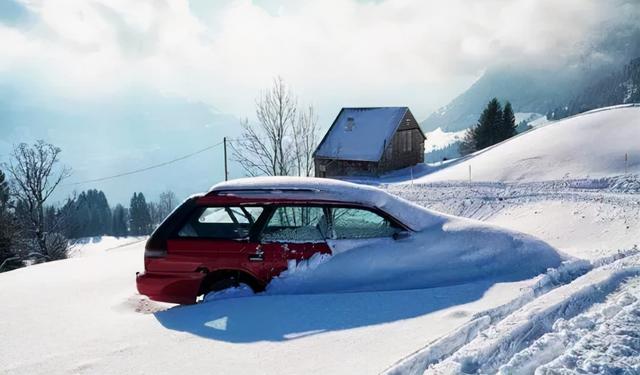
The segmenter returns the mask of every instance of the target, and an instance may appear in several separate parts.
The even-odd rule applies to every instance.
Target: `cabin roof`
[[[380,161],[386,146],[391,140],[405,115],[409,111],[408,107],[372,107],[370,108],[342,108],[325,136],[314,153],[314,157],[344,160],[371,161]]]

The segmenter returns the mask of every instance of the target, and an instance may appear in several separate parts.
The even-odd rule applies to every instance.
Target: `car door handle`
[[[256,248],[256,252],[248,255],[250,256],[248,256],[249,261],[260,261],[260,262],[264,260],[264,252],[261,245],[258,245]]]

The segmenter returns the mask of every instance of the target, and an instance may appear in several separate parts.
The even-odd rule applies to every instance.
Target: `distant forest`
[[[640,103],[640,57],[634,59],[619,71],[597,81],[589,86],[567,104],[566,106],[553,109],[547,113],[547,118],[551,120],[556,120],[594,109],[609,106],[628,103]]]
[[[156,201],[148,201],[142,192],[133,193],[128,209],[119,204],[112,208],[104,192],[94,189],[83,191],[68,198],[63,204],[49,204],[53,192],[71,173],[71,168],[60,164],[61,149],[42,140],[31,145],[23,143],[14,146],[13,152],[9,156],[8,162],[0,164],[0,273],[33,264],[67,258],[69,254],[69,239],[107,235],[122,237],[148,235],[178,204],[175,194],[171,191],[162,192]]]
[[[107,235],[111,235],[119,237],[131,235],[136,236],[149,234],[175,207],[177,203],[175,195],[171,190],[161,193],[157,201],[148,203],[143,193],[134,193],[132,197],[128,208],[118,204],[114,208],[110,206],[104,192],[93,189],[82,192],[76,196],[68,199],[62,207],[49,206],[45,207],[45,226],[49,231],[49,223],[63,222],[62,233],[69,239]]]

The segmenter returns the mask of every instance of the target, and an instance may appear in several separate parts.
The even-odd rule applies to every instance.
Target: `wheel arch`
[[[216,282],[228,278],[234,278],[239,283],[244,283],[250,286],[254,292],[258,292],[263,291],[266,285],[250,272],[243,269],[218,269],[210,271],[205,268],[200,268],[199,271],[207,274],[206,275],[201,282],[198,295],[204,294],[208,292],[211,285]]]

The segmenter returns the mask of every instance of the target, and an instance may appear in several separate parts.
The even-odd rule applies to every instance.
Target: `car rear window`
[[[178,232],[178,237],[195,238],[232,239],[243,239],[248,237],[252,226],[256,221],[263,211],[263,207],[221,206],[223,207],[208,207],[197,210]]]

